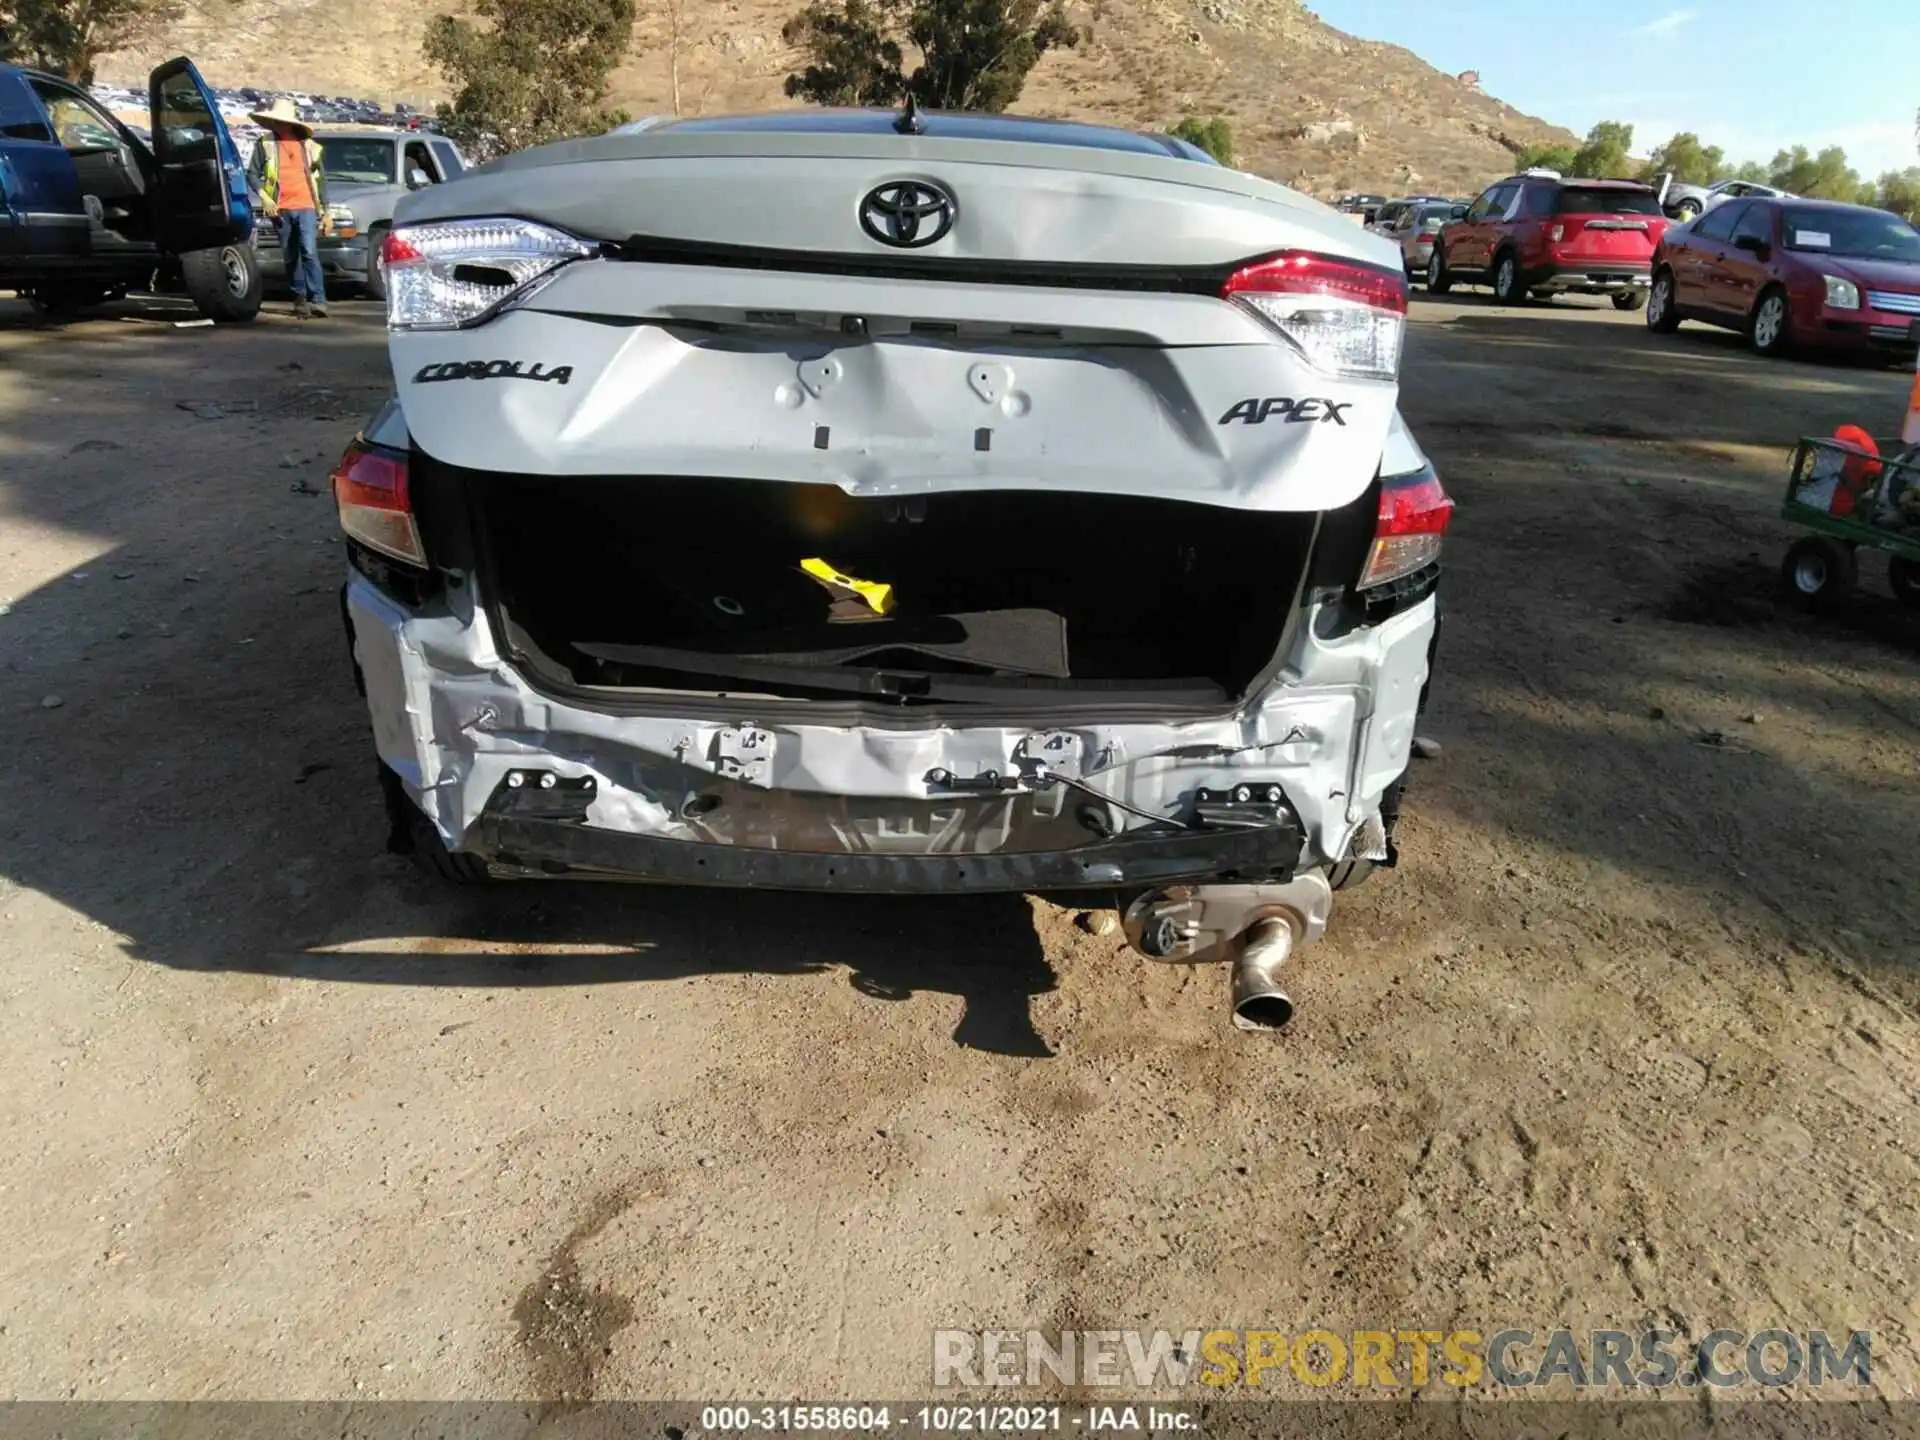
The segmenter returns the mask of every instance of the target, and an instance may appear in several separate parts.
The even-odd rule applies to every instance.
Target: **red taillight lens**
[[[357,441],[348,448],[331,476],[340,526],[348,536],[389,557],[424,568],[427,562],[410,505],[406,458],[389,452],[373,449]]]
[[[1239,269],[1226,280],[1221,297],[1248,310],[1289,340],[1313,366],[1327,372],[1352,378],[1393,379],[1397,374],[1407,301],[1405,273],[1309,252],[1284,252]]]
[[[1330,295],[1403,315],[1407,308],[1407,290],[1404,275],[1355,262],[1307,252],[1285,252],[1239,269],[1227,281],[1222,293],[1228,298],[1244,294]]]
[[[400,234],[388,229],[383,236],[379,259],[383,266],[420,260],[424,258],[419,250]]]
[[[1435,472],[1429,467],[1411,474],[1383,479],[1375,539],[1357,587],[1364,590],[1412,575],[1437,561],[1454,506]]]

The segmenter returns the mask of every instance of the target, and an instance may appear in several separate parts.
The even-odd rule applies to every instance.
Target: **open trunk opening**
[[[1243,693],[1275,655],[1314,536],[1314,514],[1245,512],[1170,500],[1004,491],[857,499],[832,486],[699,478],[494,476],[481,486],[477,510],[483,578],[515,647],[577,685],[904,703],[1157,697],[1176,704],[1226,704]]]

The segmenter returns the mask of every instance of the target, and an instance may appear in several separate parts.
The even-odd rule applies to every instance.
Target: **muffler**
[[[1323,935],[1332,905],[1332,890],[1324,870],[1303,871],[1286,881],[1178,886],[1139,894],[1122,911],[1122,923],[1133,947],[1152,960],[1177,963],[1229,962],[1231,969],[1232,1023],[1246,1031],[1279,1031],[1290,1022],[1295,1007],[1279,983],[1279,974],[1296,947],[1308,945]]]
[[[1279,984],[1279,973],[1292,953],[1295,939],[1294,927],[1286,918],[1270,917],[1256,921],[1247,931],[1231,972],[1231,1001],[1234,1027],[1250,1031],[1276,1031],[1285,1027],[1293,1017],[1294,1005]]]

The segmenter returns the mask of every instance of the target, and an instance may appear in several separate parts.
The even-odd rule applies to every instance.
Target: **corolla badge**
[[[949,233],[957,214],[957,201],[945,187],[926,181],[890,181],[869,191],[861,202],[859,216],[862,229],[876,241],[899,248],[918,248],[933,244]]]

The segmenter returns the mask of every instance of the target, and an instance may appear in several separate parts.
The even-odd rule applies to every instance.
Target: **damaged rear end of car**
[[[607,877],[708,885],[901,893],[1072,891],[1118,895],[1132,943],[1159,960],[1236,959],[1236,1014],[1252,1027],[1285,1023],[1278,965],[1325,927],[1337,885],[1392,857],[1392,824],[1430,661],[1439,548],[1451,505],[1395,411],[1406,290],[1393,250],[1314,202],[1143,138],[1087,127],[934,115],[904,136],[884,114],[671,123],[525,153],[404,203],[384,254],[396,398],[354,443],[334,480],[351,559],[346,615],[398,827],[458,875]]]

